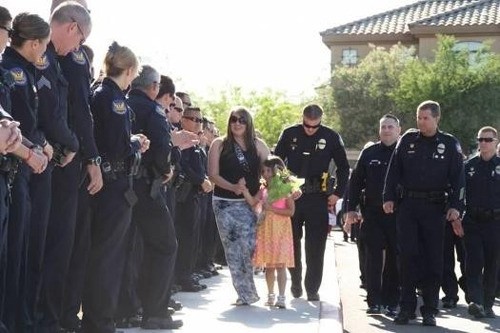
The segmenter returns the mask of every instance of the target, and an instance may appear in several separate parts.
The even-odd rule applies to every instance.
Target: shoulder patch
[[[35,62],[35,67],[40,70],[44,70],[49,67],[50,63],[46,54],[45,54]]]
[[[125,100],[123,99],[114,99],[112,103],[112,108],[113,112],[114,112],[121,115],[125,114],[127,110],[127,106]]]
[[[10,72],[14,81],[14,84],[20,86],[25,86],[27,83],[27,78],[25,73],[22,68],[16,67],[11,69],[10,68]]]
[[[77,64],[81,65],[85,65],[86,63],[86,59],[82,51],[80,50],[72,52],[71,51],[71,56],[73,61]]]

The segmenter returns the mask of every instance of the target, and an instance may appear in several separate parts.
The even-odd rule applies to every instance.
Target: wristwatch
[[[96,156],[96,157],[88,159],[87,161],[87,165],[92,165],[99,166],[101,165],[101,161],[102,161],[100,156]]]

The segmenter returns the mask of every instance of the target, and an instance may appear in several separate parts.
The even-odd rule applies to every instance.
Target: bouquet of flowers
[[[299,179],[292,175],[286,170],[276,170],[275,175],[271,179],[267,187],[268,191],[267,198],[267,202],[271,203],[281,198],[286,197],[298,189],[303,184],[304,180]]]

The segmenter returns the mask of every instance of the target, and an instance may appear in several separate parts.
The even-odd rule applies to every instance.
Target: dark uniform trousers
[[[402,312],[415,313],[417,302],[415,290],[418,284],[422,288],[424,305],[420,309],[422,314],[438,314],[439,292],[443,268],[443,243],[445,219],[445,204],[430,203],[428,199],[404,198],[399,206],[397,213],[397,235],[400,254],[402,296],[400,304]],[[421,265],[423,261],[427,265]]]
[[[143,251],[143,241],[142,237],[138,231],[137,225],[134,221],[134,213],[137,205],[133,207],[132,220],[132,224],[129,230],[127,238],[126,259],[122,277],[120,292],[115,317],[115,319],[126,318],[133,316],[137,314],[141,305],[138,293],[138,283],[140,268],[142,263]]]
[[[90,247],[91,215],[91,196],[87,189],[90,181],[87,177],[79,188],[75,230],[75,234],[71,256],[66,276],[65,288],[60,319],[60,327],[68,329],[75,329],[79,327],[79,319],[77,316],[80,311],[89,251]],[[85,177],[87,172],[85,167],[81,169],[81,178]]]
[[[203,222],[201,233],[201,237],[198,259],[198,267],[205,270],[212,269],[217,243],[217,239],[219,235],[212,206],[212,194],[204,194],[202,197],[202,209],[200,215],[200,217]]]
[[[52,196],[49,223],[48,225],[43,266],[43,274],[40,301],[38,307],[38,311],[42,313],[39,325],[39,332],[56,332],[58,327],[60,314],[62,309],[63,295],[65,288],[66,276],[68,269],[75,236],[75,231],[78,197],[78,187],[80,179],[81,169],[81,162],[79,158],[75,157],[72,162],[65,166],[64,168],[56,167],[52,174]]]
[[[469,301],[482,305],[485,309],[492,308],[495,300],[495,295],[498,270],[498,266],[500,262],[500,219],[481,222],[477,219],[473,219],[466,214],[463,222],[465,235],[464,238],[466,253],[466,261],[467,289]]]
[[[365,253],[367,300],[369,306],[380,305],[395,307],[399,301],[399,284],[397,262],[396,220],[395,214],[385,214],[380,206],[376,207],[366,206],[363,215],[364,220],[360,230],[362,235]],[[385,251],[385,264],[384,261],[384,249]]]
[[[305,227],[305,242],[306,264],[307,268],[304,283],[307,294],[312,294],[317,293],[321,284],[325,249],[328,232],[328,218],[327,199],[324,194],[316,193],[304,194],[296,201],[295,215],[292,218],[292,228],[294,243],[294,253],[295,267],[289,269],[292,283],[292,287],[301,288],[302,274],[301,247],[301,241],[303,234],[303,227]]]
[[[143,178],[135,181],[135,187],[139,200],[133,211],[133,221],[137,224],[138,230],[143,242],[143,252],[142,263],[139,275],[139,294],[143,310],[143,316],[148,317],[165,317],[170,299],[170,289],[173,281],[177,251],[177,242],[175,229],[173,221],[167,206],[165,197],[160,193],[153,199],[150,194],[151,184]]]
[[[200,227],[200,195],[198,192],[197,187],[193,187],[184,202],[177,202],[176,206],[175,227],[178,243],[178,248],[175,273],[176,279],[179,284],[191,284],[192,282],[191,278],[194,268],[194,264],[198,248],[197,240],[199,239]]]
[[[125,262],[127,237],[131,222],[132,208],[127,202],[124,195],[130,186],[128,177],[121,175],[116,180],[106,181],[101,191],[96,194],[92,201],[91,244],[88,261],[82,306],[84,314],[82,322],[82,328],[84,333],[115,333],[114,318],[120,290],[121,280]]]
[[[27,330],[31,330],[37,321],[36,314],[39,301],[42,281],[43,261],[45,249],[51,202],[52,192],[51,184],[54,165],[50,163],[42,174],[32,174],[30,185],[31,203],[31,212],[27,259],[28,263],[27,284],[25,303],[21,316],[21,323]]]
[[[30,168],[25,164],[21,164],[13,184],[11,193],[12,201],[9,211],[9,219],[7,231],[7,247],[6,251],[7,259],[6,275],[3,312],[2,321],[6,325],[10,332],[17,332],[16,325],[22,307],[26,289],[27,259],[27,250],[29,234],[30,216],[31,204],[29,186],[31,175]]]
[[[3,298],[5,294],[5,277],[7,261],[7,256],[6,252],[7,240],[8,223],[9,213],[9,202],[10,198],[9,196],[8,181],[7,174],[0,172],[0,333],[6,333],[8,332],[1,319],[1,316],[3,312]]]
[[[441,286],[446,298],[451,300],[458,301],[458,291],[459,282],[455,273],[455,263],[457,259],[460,264],[460,270],[462,274],[461,279],[464,279],[465,273],[465,251],[463,241],[462,239],[454,234],[451,223],[445,223],[444,245],[443,252],[443,269],[442,284]],[[457,258],[455,258],[455,251],[456,249]]]

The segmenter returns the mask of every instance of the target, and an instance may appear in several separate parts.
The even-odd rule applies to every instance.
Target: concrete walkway
[[[173,319],[180,319],[184,320],[184,326],[178,332],[235,332],[239,333],[254,332],[261,330],[270,330],[274,333],[286,333],[323,332],[333,333],[342,332],[340,301],[335,261],[334,242],[329,238],[327,245],[323,283],[320,290],[321,302],[308,302],[305,298],[293,299],[287,286],[287,309],[268,308],[263,304],[266,300],[267,292],[264,275],[260,274],[254,277],[261,300],[251,306],[242,306],[238,307],[231,305],[237,298],[231,282],[229,271],[225,268],[219,271],[220,275],[201,281],[208,285],[207,289],[198,293],[187,293],[181,292],[174,295],[174,299],[181,301],[185,308],[173,315]],[[149,332],[148,330],[136,329],[118,330],[119,331],[128,333],[137,332]],[[166,330],[157,330],[152,332],[170,332]]]

